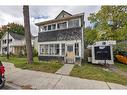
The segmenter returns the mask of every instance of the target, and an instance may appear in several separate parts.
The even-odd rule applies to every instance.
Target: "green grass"
[[[82,67],[76,66],[72,69],[74,70],[72,70],[70,75],[73,76],[82,78],[96,80],[108,82],[119,83],[117,84],[127,85],[127,77],[119,75],[119,74],[112,72],[103,70],[102,67],[96,65],[88,64],[87,62],[87,64],[80,66]]]
[[[116,62],[114,65],[120,69],[122,71],[127,73],[127,64],[120,63]]]
[[[19,68],[33,70],[45,72],[54,73],[61,67],[64,65],[62,64],[57,61],[53,60],[48,62],[49,61],[45,61],[39,62],[37,57],[34,57],[34,63],[32,64],[27,64],[27,60],[28,59],[24,58],[10,57],[8,61],[6,58],[7,57],[0,57],[0,60],[6,62],[4,61],[9,62],[10,62],[14,64],[15,66]]]

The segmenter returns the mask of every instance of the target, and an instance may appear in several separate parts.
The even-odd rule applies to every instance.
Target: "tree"
[[[31,38],[30,27],[29,14],[29,6],[25,5],[24,4],[23,9],[24,20],[25,34],[26,44],[27,58],[29,64],[32,64],[33,62],[33,52],[31,42]]]
[[[0,29],[0,39],[2,37],[5,32],[9,31],[10,32],[14,32],[18,34],[24,35],[25,31],[24,33],[24,29],[23,25],[22,25],[15,23],[8,23],[7,25],[3,25]],[[7,28],[8,26],[9,28],[10,29]]]
[[[96,13],[89,14],[91,15],[88,18],[89,21],[95,25],[95,29],[101,34],[100,39],[101,40],[126,40],[127,36],[127,34],[125,34],[125,29],[127,26],[127,6],[102,6],[100,10]],[[125,35],[123,36],[121,38],[121,35]],[[119,34],[120,32],[120,36]]]
[[[97,33],[96,29],[91,29],[91,27],[86,27],[84,30],[84,36],[85,40],[84,38],[86,45],[91,45],[98,40],[98,31]]]

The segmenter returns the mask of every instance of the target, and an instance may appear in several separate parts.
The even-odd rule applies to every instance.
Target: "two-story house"
[[[62,10],[58,16],[54,19],[42,22],[37,23],[35,24],[39,27],[38,40],[38,52],[39,60],[49,60],[56,59],[61,60],[67,63],[77,63],[81,62],[81,61],[84,57],[84,43],[83,36],[84,18],[84,13],[77,14],[73,15],[63,10]]]
[[[20,53],[25,54],[26,44],[25,40],[25,36],[23,35],[18,34],[13,32],[8,32],[10,33],[6,32],[2,37],[0,40],[1,44],[0,42],[0,53],[3,54],[7,54],[7,51],[8,49],[10,54],[18,55],[16,54],[22,54]],[[37,44],[38,43],[34,41],[37,41],[35,39],[38,37],[32,37],[31,42],[32,42],[32,46],[35,48],[37,49],[37,46],[36,48],[37,45],[34,47],[35,43]],[[9,46],[9,49],[8,48]]]

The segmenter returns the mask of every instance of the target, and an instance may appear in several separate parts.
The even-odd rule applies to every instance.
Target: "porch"
[[[12,53],[15,55],[19,55],[20,54],[24,55],[25,53],[26,47],[24,46],[13,46],[12,49]]]
[[[39,43],[39,52],[38,50],[39,54],[39,60],[54,60],[54,59],[63,61],[65,63],[75,63],[79,62],[80,64],[82,57],[81,41],[79,40],[77,41],[65,41],[49,42],[45,42]]]

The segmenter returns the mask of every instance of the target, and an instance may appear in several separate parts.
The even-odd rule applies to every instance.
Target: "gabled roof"
[[[21,40],[25,38],[25,36],[23,36],[23,35],[12,32],[9,32],[9,33],[13,38],[17,40]]]
[[[73,15],[70,14],[65,11],[63,11],[54,19],[42,22],[35,23],[35,25],[39,26],[42,25],[53,23],[55,23],[61,21],[73,19],[81,17],[84,22],[84,13],[81,13]],[[64,17],[59,18],[59,17],[61,13],[65,13],[69,15]]]
[[[59,15],[54,19],[60,19],[60,18],[72,16],[73,15],[63,10],[59,13]]]

